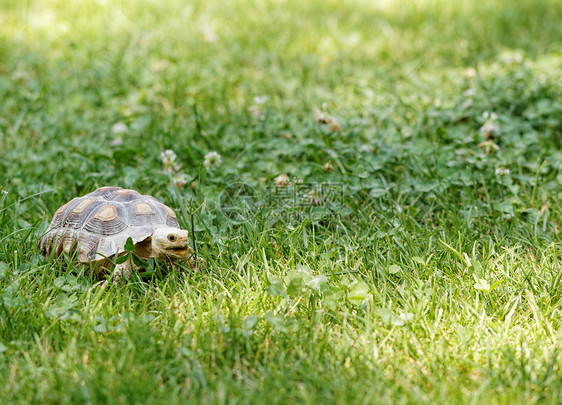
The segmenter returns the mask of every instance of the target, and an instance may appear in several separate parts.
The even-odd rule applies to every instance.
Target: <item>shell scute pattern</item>
[[[92,197],[96,197],[111,196],[114,191],[117,191],[123,189],[119,187],[113,187],[109,186],[107,187],[102,187],[87,195],[87,196]]]
[[[88,220],[91,215],[95,212],[97,207],[98,207],[102,204],[94,199],[90,198],[85,198],[81,199],[78,199],[77,204],[76,203],[66,208],[64,215],[64,219],[62,222],[62,226],[66,228],[70,228],[77,229],[81,228],[84,222]]]
[[[125,207],[108,203],[100,205],[94,215],[83,223],[82,230],[96,235],[103,236],[110,236],[118,234],[124,231],[128,228],[128,224],[125,222],[126,218]]]
[[[62,225],[63,225],[71,214],[75,206],[79,204],[79,198],[75,198],[70,201],[57,210],[57,211],[53,220],[53,223],[56,219],[57,224]]]
[[[169,208],[153,197],[143,195],[133,190],[129,190],[118,187],[103,187],[89,194],[72,200],[57,210],[47,232],[40,241],[39,245],[45,255],[49,255],[54,248],[56,257],[63,253],[70,256],[78,252],[78,259],[82,262],[97,261],[112,257],[122,251],[127,240],[130,236],[135,244],[150,236],[157,227],[162,226],[179,227],[175,213]]]
[[[168,207],[163,204],[160,203],[160,205],[165,214],[165,220],[167,225],[171,227],[179,227],[179,224],[177,220],[177,217],[174,211]]]

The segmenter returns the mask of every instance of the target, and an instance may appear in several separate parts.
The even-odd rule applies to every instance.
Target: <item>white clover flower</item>
[[[474,79],[477,75],[477,71],[474,68],[470,67],[472,68],[467,68],[463,73],[463,77],[468,80],[470,80]]]
[[[340,124],[336,118],[323,111],[319,110],[315,110],[315,119],[319,124],[324,125],[328,125],[329,128],[331,132],[338,132],[342,130],[342,128]]]
[[[367,153],[371,153],[374,151],[373,146],[367,143],[364,143],[360,145],[358,149],[359,149],[359,151]]]
[[[117,135],[117,134],[121,134],[127,132],[128,130],[128,128],[126,124],[122,122],[117,122],[111,128],[113,133]]]
[[[485,111],[482,115],[485,120],[492,120],[492,121],[497,119],[498,118],[497,114],[493,112]]]
[[[510,174],[510,169],[503,167],[498,167],[495,171],[496,175],[500,176],[502,177],[507,175]]]
[[[176,160],[177,156],[173,150],[169,149],[168,149],[161,153],[161,157],[164,162],[173,162]]]
[[[222,161],[222,158],[220,154],[215,151],[214,151],[207,153],[204,158],[204,164],[205,168],[209,171],[213,171],[219,167]]]
[[[481,132],[486,135],[491,135],[497,132],[499,129],[498,125],[492,122],[486,122],[480,129]]]
[[[181,167],[179,164],[174,162],[171,166],[163,169],[165,173],[170,173],[177,172]]]
[[[248,111],[251,113],[254,118],[260,119],[265,117],[265,113],[259,106],[255,105],[248,107]]]
[[[177,157],[174,151],[170,149],[168,149],[161,153],[160,155],[162,159],[163,165],[163,171],[166,173],[171,173],[179,170],[180,166],[177,162],[176,164],[176,159]]]
[[[209,43],[213,43],[217,42],[218,38],[218,36],[212,26],[208,23],[203,23],[200,28],[200,29],[203,34],[203,35],[205,42]]]
[[[304,195],[306,201],[311,205],[318,205],[322,204],[322,196],[320,191],[318,190],[312,190],[307,193]]]
[[[329,173],[333,171],[334,169],[334,167],[330,159],[326,164],[324,164],[323,168],[325,171]]]
[[[320,124],[328,124],[330,118],[328,114],[320,110],[316,110],[315,113],[315,120]]]
[[[523,62],[524,56],[520,51],[514,51],[506,50],[501,53],[499,57],[499,60],[507,64],[520,64]]]
[[[339,122],[333,117],[329,117],[331,118],[329,123],[328,124],[329,128],[331,132],[340,132],[342,129],[342,127]]]
[[[491,154],[496,152],[496,151],[500,149],[500,147],[491,140],[488,140],[481,143],[477,145],[487,154]]]
[[[290,180],[289,176],[286,174],[282,174],[274,178],[275,184],[277,187],[281,188],[285,187],[289,184]]]
[[[513,56],[513,61],[518,64],[523,62],[523,58],[524,58],[523,54],[520,52],[515,52],[515,54]]]
[[[484,136],[484,137],[488,139],[492,137],[499,131],[499,127],[496,123],[498,116],[493,112],[484,111],[483,118],[487,121],[481,126],[480,131]]]
[[[254,102],[258,105],[262,105],[266,103],[269,99],[267,95],[263,95],[261,96],[255,96],[254,98]]]
[[[465,101],[462,106],[463,109],[468,109],[472,108],[473,104],[473,101],[470,99],[469,99]]]
[[[179,174],[174,175],[172,179],[172,180],[176,186],[176,187],[180,188],[184,187],[187,183],[189,179],[190,178],[186,175],[182,173],[177,173]]]
[[[463,92],[463,95],[466,97],[474,97],[476,94],[476,90],[473,88],[469,88]]]

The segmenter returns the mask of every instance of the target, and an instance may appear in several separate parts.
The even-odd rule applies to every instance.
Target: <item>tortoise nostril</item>
[[[167,238],[168,238],[169,241],[174,242],[176,240],[176,236],[172,234],[169,234]]]

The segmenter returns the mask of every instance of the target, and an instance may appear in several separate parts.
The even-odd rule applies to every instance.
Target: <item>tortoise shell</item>
[[[56,257],[62,254],[69,256],[77,254],[78,260],[83,263],[101,261],[123,252],[126,241],[130,236],[135,244],[149,238],[156,229],[162,226],[180,229],[175,212],[152,196],[143,195],[134,190],[126,189],[119,187],[102,187],[87,195],[73,199],[58,209],[45,235],[40,239],[39,247],[43,255],[48,257],[53,250]]]

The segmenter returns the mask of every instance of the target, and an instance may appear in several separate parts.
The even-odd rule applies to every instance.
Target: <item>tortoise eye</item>
[[[169,234],[167,238],[168,238],[169,241],[174,242],[176,240],[176,236],[172,234]]]

